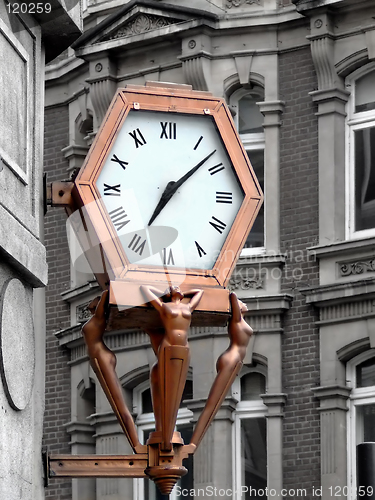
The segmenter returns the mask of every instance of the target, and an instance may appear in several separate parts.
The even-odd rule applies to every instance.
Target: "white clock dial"
[[[96,182],[96,186],[130,262],[158,266],[162,265],[205,270],[212,269],[243,201],[244,195],[231,162],[212,117],[208,115],[197,115],[131,110],[125,120],[112,146]],[[165,228],[173,228],[170,232]]]

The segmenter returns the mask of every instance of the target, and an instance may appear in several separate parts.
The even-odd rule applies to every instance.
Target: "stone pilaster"
[[[322,386],[312,390],[314,394],[320,401],[321,444],[321,472],[322,500],[327,500],[333,497],[330,488],[335,487],[342,489],[346,486],[347,480],[347,418],[347,401],[349,397],[351,389],[347,387],[338,385],[336,386]]]

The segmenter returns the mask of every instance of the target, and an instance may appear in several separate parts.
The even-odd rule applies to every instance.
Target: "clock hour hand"
[[[183,176],[177,181],[170,181],[167,185],[147,225],[150,226],[175,193],[182,185],[185,182],[211,157],[217,150],[214,150]]]

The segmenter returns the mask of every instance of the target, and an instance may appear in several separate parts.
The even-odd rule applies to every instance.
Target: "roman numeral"
[[[104,183],[104,195],[115,196],[120,196],[121,192],[120,191],[120,184],[112,186],[109,185]]]
[[[123,169],[124,170],[126,169],[126,165],[128,165],[128,162],[121,160],[116,156],[118,155],[113,154],[113,158],[112,156],[111,161],[118,163]]]
[[[213,175],[219,172],[225,168],[222,163],[220,163],[216,165],[208,169],[208,170],[210,173],[210,175]]]
[[[128,246],[128,247],[136,253],[139,253],[139,255],[142,255],[144,248],[146,244],[146,239],[141,242],[141,236],[134,234],[134,235],[131,241]]]
[[[160,122],[160,124],[162,129],[161,133],[160,138],[172,139],[176,139],[176,136],[177,124],[173,122]]]
[[[147,143],[143,136],[138,127],[135,131],[134,129],[133,132],[129,132],[129,135],[134,139],[136,148],[139,148],[137,147],[142,146]]]
[[[217,191],[216,194],[216,203],[225,203],[232,204],[233,198],[233,194],[230,192],[223,192]]]
[[[195,243],[199,256],[199,257],[203,257],[201,256],[206,255],[206,253],[203,249],[197,242],[196,240]]]
[[[214,222],[210,221],[209,220],[209,224],[213,226],[221,235],[226,226],[226,224],[215,217],[213,215],[212,218]]]
[[[163,248],[161,254],[162,259],[163,261],[163,265],[175,265],[172,249],[169,249],[169,252],[167,252],[167,248]]]
[[[203,136],[200,136],[200,137],[197,142],[195,146],[194,145],[194,150],[196,150],[200,144],[203,138]]]
[[[130,222],[130,220],[123,220],[128,217],[124,210],[122,206],[119,207],[109,212],[112,222],[118,231],[122,229],[126,224]]]

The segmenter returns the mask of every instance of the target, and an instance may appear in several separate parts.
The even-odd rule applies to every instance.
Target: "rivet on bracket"
[[[211,110],[207,108],[206,108],[204,109],[203,110],[204,114],[207,114],[205,115],[210,114],[211,114]]]
[[[140,106],[139,102],[134,102],[133,104],[133,108],[138,110],[139,108],[140,110]]]

